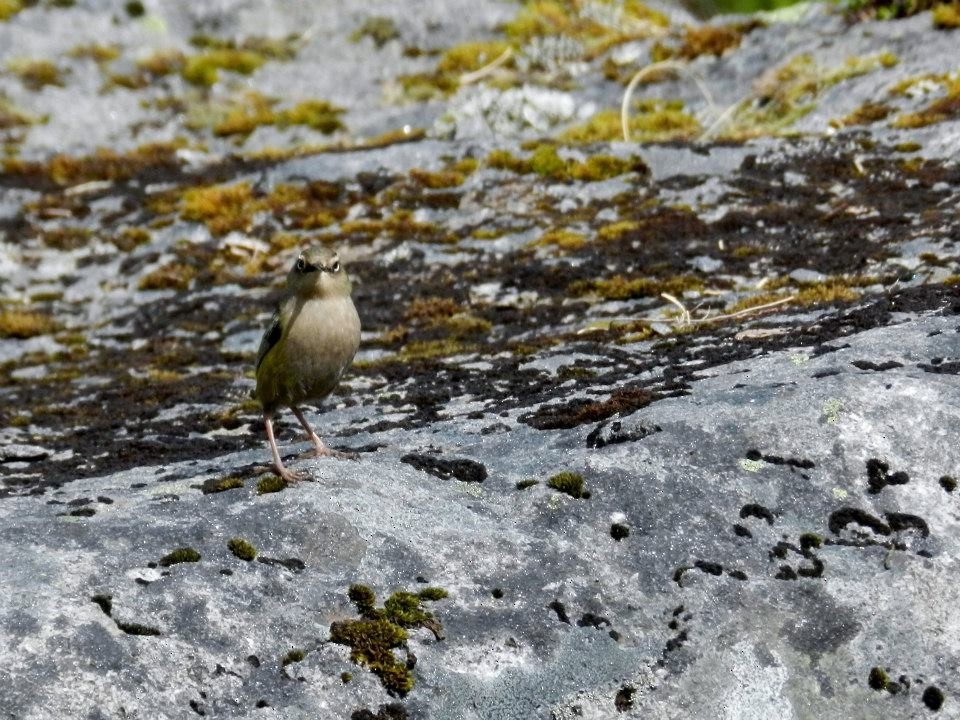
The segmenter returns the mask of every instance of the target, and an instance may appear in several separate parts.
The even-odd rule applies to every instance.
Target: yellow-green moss
[[[609,300],[620,300],[644,297],[656,297],[663,293],[680,295],[686,291],[701,291],[704,286],[702,280],[693,276],[676,276],[663,279],[639,278],[630,279],[620,275],[616,275],[608,279],[591,281],[580,281],[573,283],[570,287],[570,292],[575,295],[580,295],[592,293]]]
[[[685,59],[693,59],[702,55],[712,55],[719,57],[729,50],[739,47],[744,36],[758,27],[763,27],[763,22],[756,20],[746,22],[720,25],[687,26],[685,30],[683,44],[675,54]],[[662,56],[658,59],[668,59]]]
[[[204,223],[213,235],[220,236],[234,230],[247,230],[252,220],[252,216],[259,207],[255,200],[252,188],[248,182],[242,182],[234,185],[193,188],[184,193],[182,201],[182,219]]]
[[[280,477],[273,475],[269,475],[260,479],[257,484],[257,495],[273,493],[282,491],[287,488],[287,481]]]
[[[90,230],[85,228],[71,227],[68,226],[64,227],[53,228],[42,232],[41,237],[44,244],[48,247],[66,251],[73,250],[83,247],[87,244],[92,234]]]
[[[955,79],[948,85],[946,95],[934,101],[925,108],[919,111],[900,115],[891,123],[891,127],[907,129],[919,128],[960,117],[960,79]]]
[[[162,290],[171,289],[182,290],[188,288],[197,272],[193,266],[177,262],[173,262],[156,269],[142,277],[138,285],[140,290]]]
[[[422,186],[431,189],[437,189],[455,187],[460,185],[464,182],[465,178],[462,173],[451,170],[433,172],[416,168],[410,171],[410,178]]]
[[[17,308],[0,310],[0,338],[5,338],[25,339],[54,332],[59,325],[49,316],[41,313]]]
[[[589,492],[585,492],[583,475],[569,471],[565,471],[552,476],[548,480],[546,485],[550,488],[569,495],[574,498],[580,499],[589,497]]]
[[[229,540],[227,544],[229,550],[239,559],[249,562],[256,558],[257,552],[254,546],[247,541],[238,537]]]
[[[817,100],[825,90],[847,79],[863,75],[881,68],[888,68],[898,64],[898,58],[888,51],[872,55],[848,58],[844,64],[830,68],[819,65],[809,53],[795,56],[780,66],[769,71],[757,82],[754,96],[742,102],[723,132],[725,136],[739,139],[782,132],[815,108]]]
[[[33,116],[21,109],[0,93],[0,128],[5,128],[7,129],[20,126],[28,126],[41,120]]]
[[[392,651],[406,644],[408,636],[405,628],[424,627],[431,630],[439,641],[443,637],[441,625],[431,613],[422,607],[421,601],[442,599],[448,595],[442,588],[427,588],[419,595],[402,591],[394,593],[384,602],[383,608],[376,608],[376,596],[368,586],[356,584],[349,587],[348,596],[355,605],[362,619],[334,622],[330,628],[330,638],[332,642],[349,646],[353,662],[367,667],[378,676],[387,690],[400,695],[405,695],[413,688],[414,678],[406,663],[399,662]]]
[[[206,482],[204,485],[204,493],[213,493],[224,492],[233,489],[243,488],[244,484],[241,478],[233,476],[230,476],[215,480],[209,484],[209,490]]]
[[[3,161],[3,172],[17,176],[38,176],[60,185],[67,185],[99,180],[127,180],[146,170],[179,167],[180,163],[176,156],[176,151],[185,145],[180,141],[146,144],[126,153],[120,154],[108,149],[99,149],[93,155],[78,157],[60,154],[45,162],[32,162],[9,158]]]
[[[150,241],[151,235],[149,231],[143,228],[135,227],[129,227],[124,229],[110,238],[111,242],[121,251],[128,252]]]
[[[633,172],[648,173],[649,169],[641,159],[636,157],[627,159],[619,158],[615,156],[598,154],[590,156],[580,163],[573,163],[569,169],[570,174],[573,179],[583,182],[595,182],[609,179]]]
[[[352,662],[366,667],[380,678],[385,688],[400,695],[406,695],[414,686],[414,677],[405,664],[398,662],[391,651],[406,643],[408,636],[403,628],[390,621],[379,619],[374,620],[363,619],[332,623],[330,630],[330,641],[351,647],[350,658]]]
[[[73,46],[67,53],[68,56],[75,59],[89,59],[99,64],[109,62],[116,59],[120,56],[120,46],[116,45],[105,45],[97,43],[90,43]]]
[[[303,661],[306,657],[307,653],[303,649],[295,648],[288,651],[282,660],[282,666],[285,667],[293,663]]]
[[[668,100],[646,99],[635,102],[628,119],[630,139],[637,142],[661,142],[692,138],[702,131],[699,122],[691,115],[684,111],[684,103],[680,100]],[[560,134],[559,139],[563,142],[578,144],[587,144],[601,142],[619,141],[623,139],[623,132],[620,111],[613,109],[599,111],[584,124],[570,128]]]
[[[0,22],[8,20],[16,14],[20,12],[25,6],[23,0],[0,0]]]
[[[211,86],[215,84],[219,78],[219,71],[224,70],[241,74],[248,75],[252,73],[265,63],[267,58],[261,54],[246,50],[225,48],[216,49],[187,58],[181,72],[182,77],[188,82],[196,85]]]
[[[553,246],[563,250],[576,250],[581,248],[586,244],[587,240],[583,234],[574,232],[564,228],[551,230],[545,233],[539,238],[529,244],[534,247]]]
[[[26,88],[35,91],[41,90],[44,86],[63,86],[63,82],[59,68],[54,63],[44,60],[24,60],[9,61],[7,68],[10,72],[17,76]]]
[[[391,18],[380,16],[372,16],[365,19],[361,25],[350,36],[350,41],[354,43],[360,42],[364,37],[369,37],[378,48],[382,47],[392,40],[400,38],[400,33],[395,23]]]
[[[610,241],[614,241],[629,233],[631,233],[639,229],[640,223],[633,221],[617,221],[600,227],[597,231],[597,239],[605,242]]]
[[[188,113],[187,126],[195,130],[210,128],[217,137],[235,137],[241,140],[261,126],[272,126],[283,128],[294,126],[304,126],[325,134],[330,134],[345,128],[340,118],[344,110],[324,100],[310,99],[285,108],[277,108],[278,100],[263,95],[255,91],[248,91],[224,102],[220,101],[192,105]],[[275,159],[303,154],[302,149],[287,149],[277,152]],[[268,153],[260,152],[257,157],[267,157]]]
[[[451,337],[458,340],[480,336],[488,334],[492,328],[492,324],[486,320],[467,313],[459,313],[446,320],[443,324]]]
[[[784,299],[791,295],[795,296],[791,304],[802,307],[853,301],[859,296],[852,288],[859,284],[856,279],[851,280],[832,280],[807,286],[794,293],[786,292],[779,292],[763,293],[742,299],[728,309],[728,313],[733,313]]]
[[[158,564],[163,567],[168,567],[175,564],[186,563],[194,563],[200,561],[201,557],[199,553],[194,549],[190,547],[183,547],[175,550],[166,555],[160,560]]]
[[[960,2],[954,0],[954,2],[944,3],[937,6],[933,9],[932,15],[934,27],[941,29],[953,29],[960,28]]]
[[[868,101],[852,112],[840,120],[831,121],[832,127],[841,127],[871,124],[885,119],[893,112],[893,108],[885,102],[879,102]]]

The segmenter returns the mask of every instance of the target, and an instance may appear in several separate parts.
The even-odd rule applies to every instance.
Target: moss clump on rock
[[[0,311],[0,338],[25,339],[54,332],[58,327],[55,321],[47,315],[41,313],[16,308]]]
[[[249,542],[236,536],[227,542],[228,548],[237,558],[248,562],[254,560],[257,554],[256,548]]]
[[[361,619],[334,622],[330,628],[330,641],[351,647],[351,659],[354,663],[365,666],[378,676],[386,689],[392,693],[404,695],[413,688],[414,678],[407,664],[397,660],[393,653],[394,649],[405,647],[408,637],[406,628],[423,627],[432,631],[438,640],[443,639],[442,627],[437,619],[421,606],[421,601],[442,599],[448,595],[442,588],[427,588],[417,594],[401,591],[393,593],[384,603],[382,608],[376,608],[376,596],[368,586],[354,583],[348,590],[348,596],[356,607]]]
[[[260,479],[257,484],[257,495],[279,492],[287,488],[287,482],[282,477],[270,475]]]
[[[166,567],[181,563],[191,563],[200,561],[201,555],[194,549],[190,547],[181,547],[167,554],[159,562],[159,566]]]
[[[282,660],[282,666],[285,667],[295,662],[302,662],[306,657],[307,652],[302,649],[296,648],[290,650],[284,657]]]
[[[585,490],[583,476],[578,473],[568,471],[564,471],[550,477],[546,485],[550,488],[569,495],[576,499],[584,499],[589,498],[590,492]]]

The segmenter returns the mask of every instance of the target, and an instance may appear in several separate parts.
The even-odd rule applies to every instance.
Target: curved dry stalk
[[[676,324],[682,325],[689,324],[692,320],[691,315],[688,309],[673,295],[669,293],[664,292],[659,295],[680,309],[681,315]]]
[[[717,118],[708,129],[701,134],[700,139],[704,141],[712,139],[726,124],[740,105],[745,101],[743,100],[728,106]],[[754,95],[751,93],[745,100],[749,99]]]
[[[513,47],[508,47],[499,56],[489,63],[478,69],[469,73],[462,74],[459,78],[459,83],[461,86],[473,83],[493,73],[499,67],[506,63],[512,57],[513,51]]]
[[[688,63],[674,60],[664,60],[647,65],[634,74],[624,91],[621,106],[621,125],[625,142],[630,142],[629,127],[629,107],[632,95],[636,87],[643,79],[656,72],[667,69],[671,69],[681,71],[694,81],[707,103],[709,112],[715,111],[716,104],[708,88],[702,79],[688,69]]]
[[[731,313],[709,317],[692,319],[691,323],[698,324],[707,324],[715,322],[743,317],[789,303],[796,299],[797,295],[790,295],[790,296],[774,301]]]

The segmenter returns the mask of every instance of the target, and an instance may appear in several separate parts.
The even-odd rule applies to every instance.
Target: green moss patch
[[[256,548],[249,542],[239,537],[235,537],[228,541],[227,545],[229,550],[238,558],[248,562],[254,560],[257,554]]]
[[[288,484],[282,477],[271,475],[260,479],[257,484],[257,494],[259,495],[273,493],[282,491],[286,489]]]
[[[184,547],[174,550],[166,555],[159,561],[159,565],[163,567],[168,567],[175,564],[186,563],[192,563],[200,561],[201,555],[194,549],[190,547]]]
[[[560,492],[567,494],[576,499],[585,499],[590,497],[590,492],[585,490],[584,480],[583,476],[578,473],[568,471],[564,471],[549,478],[547,482],[547,486]]]
[[[348,596],[356,607],[361,619],[334,622],[330,628],[330,641],[351,647],[351,661],[366,667],[379,677],[387,691],[405,696],[414,686],[414,678],[406,663],[398,661],[392,650],[405,648],[408,639],[407,628],[421,627],[429,629],[439,641],[443,638],[442,627],[437,619],[428,611],[422,607],[421,602],[443,599],[448,594],[440,588],[428,588],[418,594],[401,591],[393,593],[384,603],[382,608],[376,608],[376,596],[368,586],[356,584],[349,587]]]
[[[230,476],[222,478],[211,478],[205,481],[201,487],[203,494],[211,494],[244,487],[243,480],[237,477]]]
[[[285,667],[293,663],[303,661],[306,657],[307,653],[302,649],[296,648],[291,650],[282,658],[282,666]]]

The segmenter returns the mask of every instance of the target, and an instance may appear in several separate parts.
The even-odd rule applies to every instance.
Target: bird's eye
[[[303,272],[306,266],[305,261],[303,257],[299,257],[297,261],[295,266],[297,271]]]
[[[340,271],[340,265],[339,261],[335,261],[332,265],[331,267],[331,271],[332,273],[336,273]]]

